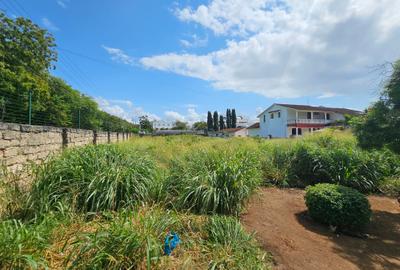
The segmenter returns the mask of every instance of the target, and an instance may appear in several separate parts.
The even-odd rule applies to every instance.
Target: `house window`
[[[292,135],[296,135],[296,128],[292,128],[292,133],[291,131]]]
[[[270,119],[274,119],[274,114],[272,113],[270,113]]]
[[[264,113],[263,117],[263,121],[265,124],[266,120],[266,115]]]
[[[279,110],[278,114],[278,118],[282,117],[281,116],[281,112]]]
[[[298,135],[302,135],[302,129],[300,128],[298,128]]]
[[[326,115],[326,119],[329,120],[330,120],[330,114],[328,112]]]
[[[307,119],[311,119],[312,112],[307,112]]]

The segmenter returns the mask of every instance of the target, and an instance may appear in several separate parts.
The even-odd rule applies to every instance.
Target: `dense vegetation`
[[[50,75],[49,69],[55,68],[54,64],[57,60],[57,55],[55,41],[52,35],[29,20],[22,18],[10,19],[0,11],[0,120],[5,122],[28,123],[28,117],[29,95],[32,94],[32,124],[71,127],[79,127],[89,129],[100,129],[114,131],[137,131],[137,127],[129,122],[100,110],[97,103],[89,97],[82,94],[60,79]]]
[[[386,81],[386,83],[381,93],[381,98],[369,108],[367,110],[366,114],[358,118],[353,119],[352,123],[354,128],[355,134],[359,142],[360,146],[367,149],[387,147],[397,153],[400,153],[400,59],[392,65],[392,73]]]
[[[252,236],[245,232],[238,221],[238,216],[247,201],[260,185],[305,186],[323,182],[340,184],[356,188],[365,193],[395,190],[399,178],[400,158],[389,150],[365,151],[359,148],[355,139],[351,134],[333,130],[327,131],[300,139],[286,140],[265,140],[246,138],[223,139],[192,136],[153,137],[136,138],[116,145],[88,146],[66,151],[34,169],[32,188],[27,192],[22,192],[13,183],[19,179],[10,175],[3,176],[0,183],[0,214],[2,218],[0,225],[0,268],[19,268],[47,266],[52,269],[68,267],[82,269],[90,265],[100,268],[118,269],[128,267],[154,269],[179,268],[250,269],[264,269],[270,267],[270,259],[260,248]],[[173,253],[173,258],[162,255],[163,240],[169,231],[178,232],[183,243]],[[340,203],[348,199],[347,188],[334,189],[329,202]],[[357,194],[351,205],[356,207],[362,196]],[[359,226],[346,223],[344,227],[352,229]],[[328,220],[329,225],[340,225]]]
[[[369,203],[366,196],[351,188],[333,184],[318,184],[316,185],[307,187],[306,191],[305,200],[310,216],[317,221],[329,225],[335,226],[339,231],[344,230],[357,231],[362,229],[369,223],[371,216],[371,211]]]

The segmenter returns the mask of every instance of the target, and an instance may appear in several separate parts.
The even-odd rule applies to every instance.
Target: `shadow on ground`
[[[393,213],[384,211],[374,210],[372,220],[370,224],[366,229],[366,233],[370,236],[366,239],[345,235],[338,235],[329,230],[326,226],[314,222],[308,215],[306,211],[299,212],[295,214],[298,221],[305,229],[324,236],[330,239],[334,245],[332,249],[334,253],[355,264],[361,269],[365,270],[388,269],[399,270],[400,266],[399,262],[400,258],[400,214]]]

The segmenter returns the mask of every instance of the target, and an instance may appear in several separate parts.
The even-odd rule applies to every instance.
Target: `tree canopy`
[[[369,107],[364,115],[354,118],[351,122],[354,128],[354,132],[358,140],[361,147],[368,148],[378,148],[387,147],[397,153],[400,153],[400,59],[397,62],[393,64],[393,72],[386,82],[381,94],[380,99]]]
[[[0,12],[0,119],[5,122],[28,123],[28,108],[30,99],[32,111],[31,118],[32,124],[68,127],[79,127],[87,129],[100,129],[114,131],[137,131],[137,126],[125,120],[100,110],[97,103],[91,98],[74,89],[61,79],[51,75],[49,71],[57,60],[55,40],[52,35],[28,19],[22,18],[10,19],[5,14]]]

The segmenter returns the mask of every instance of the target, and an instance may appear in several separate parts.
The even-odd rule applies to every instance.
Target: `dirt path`
[[[242,222],[247,230],[256,232],[257,238],[267,251],[272,252],[276,261],[276,269],[295,270],[347,270],[360,269],[364,270],[387,269],[400,269],[400,206],[396,200],[383,197],[371,196],[369,198],[373,211],[373,219],[367,230],[369,238],[363,239],[342,235],[337,235],[331,232],[327,227],[314,223],[307,215],[303,197],[305,192],[301,190],[265,188],[250,201],[247,213],[242,216]]]

